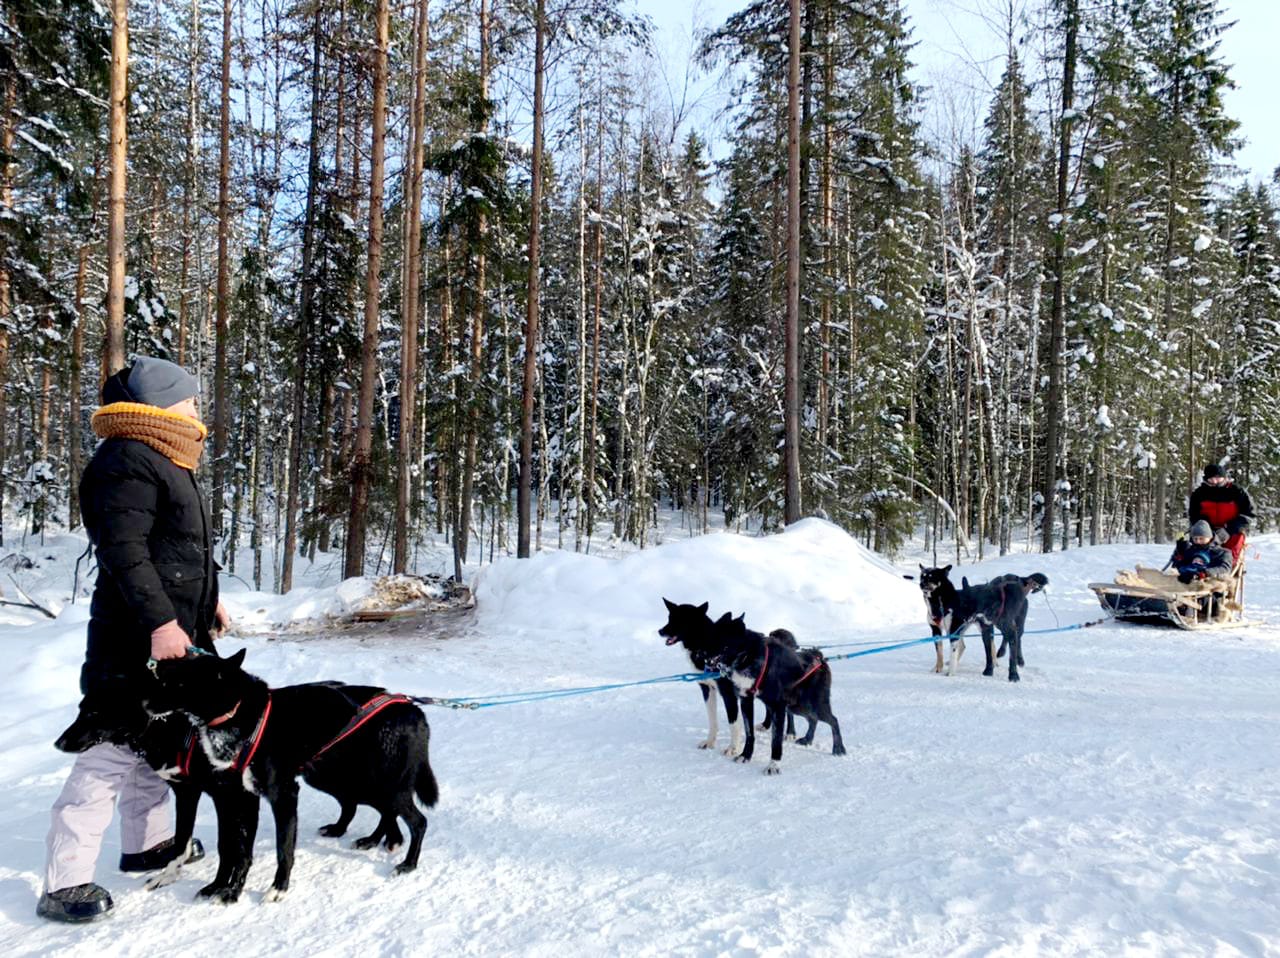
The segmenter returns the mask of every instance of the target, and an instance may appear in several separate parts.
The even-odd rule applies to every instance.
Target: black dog
[[[277,869],[268,900],[279,899],[288,889],[296,842],[298,778],[340,800],[340,820],[321,830],[325,835],[342,835],[359,803],[373,806],[382,816],[376,831],[356,845],[369,848],[385,839],[390,847],[400,842],[396,816],[404,819],[411,835],[406,859],[394,869],[397,874],[415,869],[428,822],[413,800],[433,807],[439,794],[428,758],[429,728],[421,710],[404,697],[386,696],[384,689],[325,682],[269,689],[265,682],[241,670],[244,650],[227,659],[205,656],[159,663],[159,686],[144,697],[143,706],[153,715],[179,711],[194,720],[199,748],[210,767],[211,792],[219,815],[219,869],[214,881],[200,894],[234,902],[242,891],[252,858],[260,795],[267,798],[276,821]]]
[[[1009,665],[1009,681],[1019,681],[1018,666],[1025,666],[1021,645],[1028,605],[1027,597],[1048,585],[1048,578],[1039,572],[1025,578],[1011,574],[1002,575],[984,584],[972,586],[964,579],[960,590],[956,589],[947,576],[952,566],[928,569],[921,564],[920,587],[928,608],[929,623],[934,636],[951,636],[952,654],[947,674],[955,674],[964,646],[961,636],[974,621],[979,622],[987,661],[982,675],[991,676],[994,670],[994,659],[1003,655],[1007,646],[1011,651]],[[934,671],[942,671],[942,643],[938,640],[935,644],[937,660]],[[993,655],[994,628],[1000,628],[1002,640],[999,652]]]
[[[668,645],[683,644],[693,667],[699,671],[711,669],[711,660],[722,648],[715,624],[707,615],[708,605],[675,604],[664,597],[663,601],[668,611],[668,622],[658,631]],[[731,730],[731,742],[724,755],[737,756],[742,746],[738,696],[733,683],[726,678],[698,682],[707,711],[709,730],[707,738],[698,745],[700,749],[715,748],[718,732],[717,709],[711,695],[713,688],[719,693]],[[795,649],[797,645],[793,635],[785,630],[779,629],[772,634],[779,641]],[[794,720],[788,715],[787,733],[794,736]]]
[[[747,629],[743,617],[731,618],[727,615],[716,623],[716,632],[722,649],[712,664],[726,671],[742,696],[742,706],[747,736],[739,761],[750,762],[754,748],[754,732],[752,724],[753,702],[759,697],[770,714],[772,725],[771,758],[765,774],[777,774],[782,754],[783,716],[789,710],[809,719],[809,730],[796,744],[812,744],[817,719],[826,722],[833,732],[833,755],[845,754],[838,722],[830,706],[831,674],[829,666],[818,649],[796,649],[776,638]]]

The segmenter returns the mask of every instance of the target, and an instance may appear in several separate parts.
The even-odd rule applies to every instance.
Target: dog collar
[[[216,727],[221,725],[230,720],[237,712],[242,702],[238,701],[228,712],[205,723],[210,727]]]

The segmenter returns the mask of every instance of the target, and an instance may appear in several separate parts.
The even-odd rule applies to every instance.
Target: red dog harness
[[[327,751],[349,736],[383,710],[394,704],[412,702],[406,695],[400,694],[380,693],[364,703],[343,729],[331,740],[313,755],[311,759],[303,765],[304,769],[311,766]]]
[[[755,696],[762,684],[764,678],[767,671],[769,659],[769,647],[766,642],[765,649],[764,662],[761,671],[758,676],[756,681],[748,694],[753,697]]]
[[[354,715],[338,734],[316,752],[301,768],[308,769],[327,751],[352,734],[383,710],[394,704],[411,702],[408,696],[401,694],[380,693],[361,705]],[[229,767],[235,771],[242,771],[249,766],[257,751],[266,728],[271,709],[270,693],[260,718],[251,736]],[[189,775],[192,761],[198,742],[198,736],[193,728],[188,734],[178,755],[177,766],[179,773],[184,777]],[[207,723],[212,727],[225,721],[240,707],[238,702],[229,714]]]

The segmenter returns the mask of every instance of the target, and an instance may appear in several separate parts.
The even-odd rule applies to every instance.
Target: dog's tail
[[[1037,572],[1021,579],[1022,584],[1025,594],[1029,595],[1041,591],[1050,583],[1046,575]]]
[[[436,806],[439,796],[437,783],[429,763],[425,756],[416,774],[414,785],[417,797],[423,806],[430,808]]]

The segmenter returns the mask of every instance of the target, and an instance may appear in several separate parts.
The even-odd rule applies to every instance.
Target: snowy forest
[[[706,73],[729,92],[728,141],[718,159],[655,50],[653,24],[617,0],[0,0],[0,461],[5,541],[79,519],[75,484],[95,441],[88,424],[102,378],[139,353],[169,358],[200,374],[211,446],[199,474],[211,496],[222,564],[260,589],[289,590],[296,556],[341,554],[347,575],[414,568],[416,542],[451,541],[455,568],[551,546],[586,551],[593,535],[649,545],[660,508],[678,508],[691,535],[717,526],[768,531],[802,515],[826,517],[886,553],[914,535],[975,556],[1118,541],[1161,542],[1181,529],[1185,499],[1205,462],[1223,460],[1258,503],[1256,529],[1274,529],[1280,497],[1280,230],[1275,183],[1249,183],[1230,162],[1240,131],[1222,104],[1232,79],[1217,47],[1230,22],[1217,0],[1057,0],[1007,4],[1004,71],[972,124],[957,113],[952,135],[925,137],[923,104],[944,105],[952,92],[911,81],[912,26],[899,0],[756,0],[704,32],[683,71]]]

